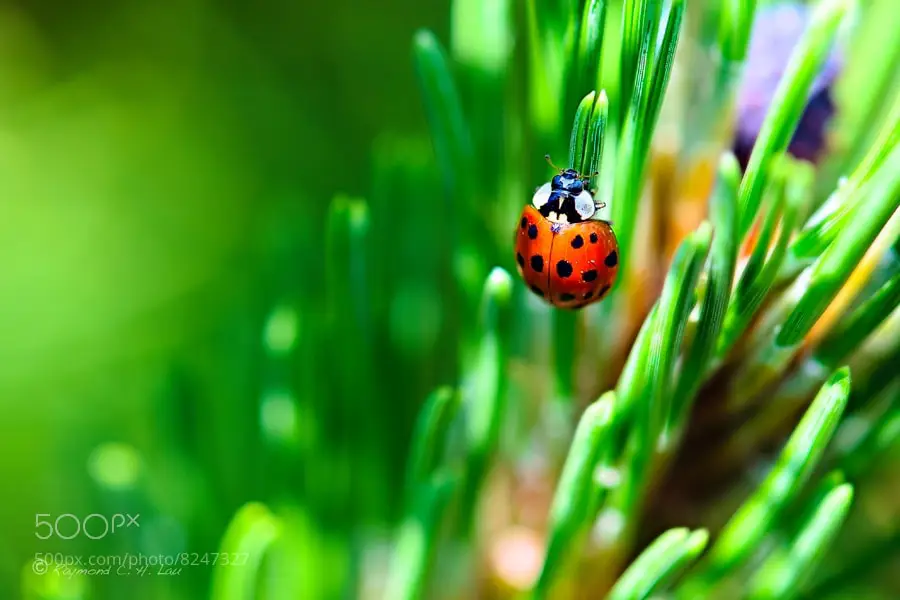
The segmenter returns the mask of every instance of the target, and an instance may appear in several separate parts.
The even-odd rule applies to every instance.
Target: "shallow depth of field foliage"
[[[452,0],[448,3],[266,3],[243,6],[202,0],[12,5],[0,7],[0,192],[0,327],[1,475],[8,493],[0,507],[0,597],[32,600],[567,599],[891,599],[900,597],[900,65],[893,0],[820,0],[786,6],[772,0]],[[575,313],[552,309],[532,294],[517,276],[512,237],[522,207],[552,174],[546,153],[558,164],[600,174],[591,181],[619,240],[620,277],[605,301]],[[140,527],[99,535],[36,536],[35,519],[140,513]],[[169,574],[65,568],[67,557],[175,556]],[[808,152],[824,85],[832,104],[823,142]],[[750,43],[799,21],[798,41],[783,46]],[[756,142],[748,156],[732,150],[751,121]]]

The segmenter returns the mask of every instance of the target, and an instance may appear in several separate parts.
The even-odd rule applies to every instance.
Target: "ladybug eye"
[[[575,197],[575,209],[578,214],[583,220],[587,220],[594,214],[596,209],[595,206],[594,201],[590,193],[586,191],[583,191]]]
[[[539,209],[548,202],[552,191],[551,183],[546,183],[537,190],[534,195],[532,200],[532,204],[534,207]]]

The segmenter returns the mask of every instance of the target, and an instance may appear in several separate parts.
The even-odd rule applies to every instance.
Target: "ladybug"
[[[560,169],[551,163],[549,155],[545,159],[560,172],[550,181],[537,189],[530,205],[526,205],[521,215],[515,237],[516,259],[519,273],[533,292],[554,306],[567,309],[578,309],[602,299],[612,287],[618,272],[618,244],[610,223],[596,218],[597,210],[604,206],[595,202],[585,183],[593,175],[581,175],[574,169]]]

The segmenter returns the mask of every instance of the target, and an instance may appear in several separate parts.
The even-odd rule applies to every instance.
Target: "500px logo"
[[[114,514],[109,517],[98,513],[94,513],[81,517],[68,513],[61,514],[53,518],[50,513],[38,513],[35,520],[35,536],[39,539],[46,540],[55,536],[61,539],[67,540],[72,539],[80,535],[92,539],[101,539],[122,529],[135,528],[140,528],[139,520],[140,514],[135,515],[119,513]]]

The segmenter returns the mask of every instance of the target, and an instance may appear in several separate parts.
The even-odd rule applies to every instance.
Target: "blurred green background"
[[[0,598],[19,597],[24,568],[37,552],[115,551],[136,546],[128,541],[36,540],[35,514],[142,512],[141,546],[214,552],[227,522],[242,503],[278,492],[258,448],[260,400],[278,376],[261,358],[266,320],[280,301],[323,307],[324,222],[328,204],[337,190],[359,195],[369,189],[370,152],[379,135],[415,133],[427,140],[410,57],[410,40],[417,26],[446,31],[447,4],[396,0],[370,5],[342,0],[321,4],[276,0],[253,4],[199,0],[125,1],[93,0],[86,2],[6,2],[0,5],[0,274],[0,399],[0,479],[7,491],[0,505]],[[204,594],[210,569],[197,569],[165,583],[106,578],[97,597],[120,598],[125,585],[134,598],[197,598]],[[271,421],[303,428],[306,416],[280,416],[276,396]],[[323,315],[310,307],[295,333],[302,337]],[[298,471],[278,484],[300,494],[305,474]],[[368,401],[389,412],[394,399],[373,394]],[[340,426],[325,444],[341,447]],[[406,438],[403,420],[397,423],[399,444]]]

